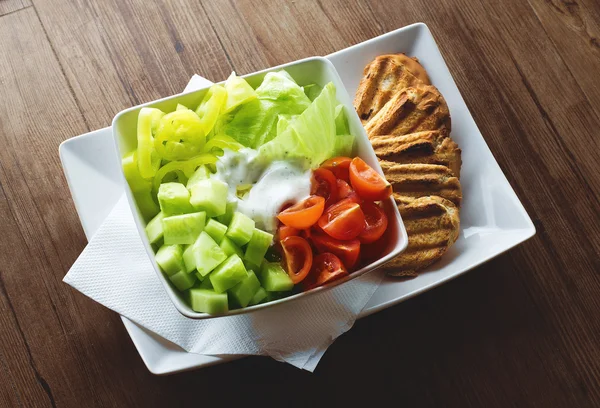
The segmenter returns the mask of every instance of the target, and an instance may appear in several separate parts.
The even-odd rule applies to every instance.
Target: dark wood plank
[[[360,1],[336,1],[302,0],[291,2],[271,1],[252,1],[246,0],[222,2],[218,1],[202,0],[203,4],[214,28],[230,58],[235,69],[241,74],[245,74],[276,65],[315,55],[325,55],[353,44],[369,39],[382,33],[367,5]]]
[[[81,107],[86,122],[91,130],[109,125],[116,113],[127,107],[181,92],[194,73],[199,73],[211,79],[221,80],[230,73],[231,67],[199,3],[191,0],[146,2],[139,0],[127,2],[116,0],[107,1],[73,2],[61,0],[38,0],[34,3],[74,94]]]
[[[0,0],[0,16],[11,13],[24,8],[31,6],[30,0]]]
[[[591,73],[600,71],[600,3],[592,0],[564,1],[529,0],[529,4],[533,7],[545,31],[559,52],[569,72],[576,80],[582,93],[586,96],[595,112],[596,116],[600,116],[600,83]]]
[[[215,1],[100,1],[34,0],[35,7],[0,17],[0,144],[0,226],[4,239],[0,243],[0,406],[185,406],[201,402],[244,405],[268,384],[268,394],[261,397],[261,404],[377,406],[393,400],[406,406],[507,407],[592,407],[600,405],[600,275],[600,209],[597,164],[598,95],[596,86],[598,6],[590,0],[564,3],[510,0],[506,2],[449,0],[432,4],[423,0],[371,1]],[[58,162],[56,147],[65,138],[109,124],[115,112],[133,104],[179,92],[194,71],[214,80],[224,79],[232,69],[245,73],[311,55],[322,55],[416,21],[428,23],[486,140],[537,225],[537,237],[458,280],[364,320],[333,345],[313,375],[267,359],[251,358],[165,379],[148,374],[117,316],[64,285],[60,280],[85,244]],[[290,384],[310,392],[290,392]]]

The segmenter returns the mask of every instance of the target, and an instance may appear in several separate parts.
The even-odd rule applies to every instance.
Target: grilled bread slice
[[[420,84],[405,88],[395,94],[364,126],[367,133],[370,138],[377,135],[402,135],[429,130],[445,130],[449,132],[451,128],[450,112],[445,100],[438,90],[432,85]]]
[[[439,259],[458,238],[460,224],[458,208],[451,202],[438,196],[427,196],[415,199],[409,204],[399,207],[408,235],[408,248],[401,254],[386,264],[383,267],[390,276],[416,276],[417,272],[429,266]]]
[[[448,167],[442,165],[413,163],[409,164],[402,164],[386,161],[379,161],[387,180],[392,184],[394,198],[399,207],[411,203],[417,198],[433,195],[439,196],[452,202],[459,208],[462,197],[461,185],[459,180]]]
[[[380,160],[390,161],[403,164],[416,163],[444,165],[451,169],[454,176],[460,177],[461,159],[461,151],[457,144],[450,137],[446,130],[440,131],[426,131],[403,135],[396,136],[390,135],[380,135],[372,136],[370,140],[376,154]]]
[[[430,84],[429,78],[424,68],[421,66],[416,58],[410,58],[403,54],[389,54],[379,56],[366,66],[363,73],[363,77],[359,85],[354,102],[355,109],[364,125],[396,94],[401,90],[407,87],[416,85],[421,83],[426,84]]]

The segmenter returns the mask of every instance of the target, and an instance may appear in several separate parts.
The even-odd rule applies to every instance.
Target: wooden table
[[[503,407],[600,407],[600,3],[594,0],[424,1],[415,0],[337,1],[61,0],[0,0],[0,295],[0,406],[34,407],[134,406],[235,405],[373,405],[386,399],[402,406]],[[146,370],[118,316],[65,285],[61,280],[86,243],[56,153],[60,141],[108,125],[116,112],[129,106],[179,92],[194,72],[221,81],[233,70],[242,74],[312,55],[323,55],[417,21],[428,23],[463,95],[491,149],[537,227],[535,238],[456,281],[361,321],[331,347],[313,375],[265,358],[248,358],[228,364],[168,377],[155,377]]]

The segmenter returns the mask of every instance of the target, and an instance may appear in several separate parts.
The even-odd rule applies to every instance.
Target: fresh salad
[[[147,222],[146,233],[155,251],[156,262],[173,285],[182,292],[193,310],[211,314],[222,314],[233,308],[241,308],[266,302],[320,286],[345,276],[371,261],[383,247],[388,219],[379,202],[391,196],[391,185],[359,157],[353,157],[354,138],[350,133],[343,105],[338,103],[332,82],[321,88],[317,85],[299,86],[286,71],[268,72],[257,89],[233,73],[223,85],[213,85],[195,110],[180,104],[172,113],[153,108],[141,108],[137,124],[137,148],[122,158],[123,170],[140,212]]]

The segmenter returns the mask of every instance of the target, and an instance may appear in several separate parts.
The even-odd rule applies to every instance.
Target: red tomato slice
[[[324,163],[320,166],[329,170],[334,174],[336,178],[349,182],[349,167],[352,159],[348,157],[335,157],[324,162]]]
[[[375,242],[382,236],[387,228],[388,222],[388,218],[384,212],[377,204],[370,202],[365,202],[361,204],[361,208],[365,216],[365,228],[358,237],[361,243],[365,243],[366,244]]]
[[[353,269],[359,260],[361,245],[360,241],[357,239],[346,241],[337,240],[323,233],[318,233],[314,232],[311,236],[311,241],[320,253],[330,252],[339,257],[343,263],[349,270]]]
[[[287,226],[299,229],[304,229],[308,228],[317,222],[323,213],[325,204],[325,199],[322,197],[313,195],[299,202],[279,213],[277,217],[281,222]]]
[[[355,157],[352,161],[349,168],[351,185],[361,198],[372,201],[376,201],[383,200],[391,196],[392,192],[392,187],[390,183],[365,162],[359,157]]]
[[[314,170],[312,176],[312,183],[311,194],[317,195],[325,198],[325,208],[326,208],[338,201],[338,195],[336,179],[335,175],[330,171],[324,168],[319,168]]]
[[[338,198],[341,200],[347,199],[347,200],[361,204],[362,200],[349,184],[343,180],[339,179],[337,180],[338,194]]]
[[[324,253],[315,257],[309,278],[304,282],[308,290],[323,285],[348,275],[348,272],[339,258],[335,255],[331,253]]]
[[[341,240],[350,240],[355,238],[365,229],[365,218],[359,204],[346,199],[335,204],[328,208],[318,221],[318,226],[329,235],[334,238]]]
[[[313,261],[313,252],[308,242],[304,238],[297,236],[290,236],[281,241],[282,250],[287,272],[295,285],[305,279],[311,269]]]
[[[300,230],[297,229],[286,225],[282,225],[279,227],[278,234],[278,240],[281,241],[290,236],[296,236],[300,234]]]

